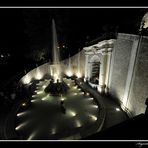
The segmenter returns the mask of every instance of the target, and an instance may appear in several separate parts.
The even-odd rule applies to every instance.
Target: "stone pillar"
[[[90,64],[93,64],[89,62],[87,66],[88,66],[87,69],[87,75],[88,81],[90,81],[91,75],[92,70],[91,72],[92,65]]]
[[[86,54],[85,57],[85,76],[84,81],[86,81],[88,77],[88,56],[90,56]]]
[[[105,84],[106,70],[106,61],[107,63],[106,59],[107,61],[107,56],[106,49],[105,49],[103,50],[102,51],[102,55],[100,67],[99,81],[98,91],[101,93],[104,93],[105,89]]]
[[[109,91],[109,85],[108,87],[109,80],[110,68],[111,62],[112,48],[108,48],[107,53],[107,59],[106,68],[106,72],[105,85],[106,85],[105,90],[106,95]]]

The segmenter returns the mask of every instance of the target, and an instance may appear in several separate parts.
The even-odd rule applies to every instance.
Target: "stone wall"
[[[84,76],[85,70],[85,57],[84,50],[81,50],[80,52],[75,55],[71,57],[70,56],[72,70],[72,74],[77,74],[78,68],[78,59],[80,59],[80,70],[81,76]],[[65,72],[67,72],[68,71],[69,59],[64,59],[66,60],[62,61],[62,66]]]
[[[121,106],[125,106],[122,108],[126,108],[133,116],[145,112],[146,104],[145,106],[145,101],[148,96],[148,66],[148,39],[147,37],[143,37],[141,41],[141,45],[139,48],[139,53],[138,51],[138,47],[139,37],[140,36],[127,34],[119,33],[116,41],[114,47],[114,49],[111,61],[112,66],[110,75],[110,81],[109,92],[113,97],[117,99],[121,102]]]
[[[44,75],[47,75],[45,74],[50,73],[50,67],[49,63],[46,63],[42,65],[36,68],[35,68],[22,77],[20,81],[21,82],[24,84],[27,84],[31,82],[31,80],[36,79],[42,79]]]
[[[127,37],[126,35],[124,36],[120,34],[119,34],[114,46],[114,50],[112,54],[114,54],[114,63],[111,63],[113,67],[112,72],[111,82],[109,90],[109,93],[114,97],[121,100],[122,101],[124,94],[125,89],[126,81],[128,70],[129,62],[131,54],[132,45],[133,43],[132,39],[127,39]]]
[[[21,82],[24,84],[28,84],[28,83],[32,81],[30,80],[36,79],[40,79],[47,74],[50,74],[50,67],[49,63],[46,63],[42,65],[36,68],[35,68],[29,72],[23,77],[22,78],[20,81]],[[81,76],[84,76],[85,66],[85,55],[83,50],[80,51],[80,52],[75,55],[69,58],[71,59],[72,74],[76,74],[78,70],[78,55],[80,58],[80,70]],[[68,69],[69,61],[69,59],[64,59],[66,60],[61,61],[61,65],[62,67],[63,73],[66,73]]]
[[[135,71],[133,76],[133,80],[132,83],[129,97],[127,105],[128,109],[129,107],[130,109],[134,115],[141,114],[139,113],[144,113],[146,108],[145,102],[147,97],[148,97],[148,38],[143,37],[140,49],[138,54],[136,63],[135,67]]]

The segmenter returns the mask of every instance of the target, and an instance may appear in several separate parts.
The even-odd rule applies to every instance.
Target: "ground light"
[[[72,94],[75,95],[77,95],[77,93]]]
[[[68,77],[70,77],[74,74],[70,71],[68,71],[67,74]]]
[[[31,100],[31,102],[36,102],[38,100]]]
[[[81,127],[82,126],[79,120],[76,120],[76,127]]]
[[[93,100],[93,98],[89,98],[86,100]]]
[[[71,112],[72,117],[73,116],[76,116],[76,113],[75,112]]]
[[[87,93],[86,92],[86,96],[89,96],[91,94]]]
[[[43,85],[42,88],[45,89],[46,87],[46,85]]]
[[[36,97],[36,95],[32,95],[32,98]]]
[[[64,101],[65,99],[63,97],[59,100]]]
[[[19,130],[20,129],[28,124],[28,120],[27,122],[21,124],[15,128],[15,130]]]
[[[56,134],[56,128],[52,128],[51,133],[52,134]]]
[[[47,99],[48,97],[48,95],[47,95],[41,99],[43,101]]]
[[[84,94],[84,92],[80,92],[80,94]]]
[[[75,89],[77,89],[77,86],[72,87]]]
[[[40,94],[44,93],[42,92],[44,91],[38,91],[35,93]]]
[[[22,106],[26,106],[26,103],[22,103]]]
[[[36,131],[32,133],[27,140],[32,140],[35,136],[37,132]]]
[[[42,79],[43,75],[38,68],[36,69],[37,71],[35,78],[38,80]]]
[[[76,78],[81,78],[81,73],[79,72],[77,72],[76,76],[78,77]]]
[[[26,114],[28,112],[20,112],[22,113],[18,113],[17,116],[18,117],[19,117]]]
[[[93,108],[98,108],[98,106],[96,105],[92,105]]]
[[[116,111],[120,111],[120,109],[118,108],[116,108]]]
[[[92,120],[96,121],[97,119],[97,117],[93,115],[89,115],[92,119]]]
[[[77,115],[76,114],[74,111],[69,110],[68,113],[69,115],[73,117]]]
[[[63,97],[62,93],[61,96],[60,100],[63,101],[65,100],[65,97]]]

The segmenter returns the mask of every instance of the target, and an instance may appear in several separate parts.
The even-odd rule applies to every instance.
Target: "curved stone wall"
[[[42,65],[36,68],[35,68],[29,72],[24,76],[21,78],[20,82],[24,83],[22,84],[27,84],[31,82],[31,80],[36,79],[40,80],[40,79],[44,78],[42,77],[48,73],[50,73],[50,67],[49,63],[46,63]]]
[[[75,55],[71,57],[70,56],[71,66],[72,70],[71,68],[72,75],[73,74],[77,75],[78,69],[78,64],[80,66],[80,70],[81,76],[84,76],[85,72],[85,57],[84,50],[81,50],[80,52]],[[69,69],[68,68],[69,63],[69,59],[65,59],[67,60],[62,61],[62,68],[64,69],[65,73],[68,73]]]
[[[24,83],[22,84],[27,84],[31,82],[31,80],[36,79],[40,80],[41,79],[47,74],[51,74],[50,69],[50,64],[48,63],[46,63],[42,65],[36,68],[35,68],[26,74],[26,75],[21,78],[20,82]],[[82,49],[80,52],[75,55],[71,57],[70,56],[71,61],[71,65],[72,69],[71,68],[71,73],[76,75],[78,71],[78,64],[80,64],[80,70],[81,76],[84,76],[85,59],[84,51]],[[61,61],[62,70],[63,70],[62,72],[66,74],[69,70],[68,68],[69,66],[69,59],[64,59],[66,60]],[[78,60],[79,59],[81,60]]]

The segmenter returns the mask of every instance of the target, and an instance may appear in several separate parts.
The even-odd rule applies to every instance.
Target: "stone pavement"
[[[81,83],[83,84],[79,84],[81,88],[85,90],[91,94],[93,94],[94,98],[98,100],[98,102],[102,104],[101,108],[102,107],[103,109],[102,110],[106,109],[105,110],[105,115],[107,116],[103,116],[102,114],[102,118],[104,118],[104,122],[102,123],[105,123],[101,125],[102,129],[100,128],[98,131],[101,129],[102,130],[110,127],[128,119],[128,117],[124,111],[122,111],[122,110],[118,104],[113,101],[110,97],[105,96],[101,96],[96,90],[92,88],[88,85],[85,83]],[[82,137],[79,135],[73,135],[76,136],[76,140],[77,138],[80,139],[77,137]],[[75,139],[75,137],[71,138],[73,137],[69,137],[67,138],[74,139]],[[115,109],[117,108],[121,109],[118,111]],[[101,119],[101,116],[100,117]]]
[[[84,83],[82,83],[81,87],[85,89],[87,91],[93,94],[98,101],[102,103],[106,111],[106,115],[103,127],[102,126],[102,130],[108,128],[124,121],[128,119],[128,117],[126,113],[120,108],[119,104],[118,104],[109,97],[107,96],[103,96],[98,93],[95,89],[91,88],[88,84]],[[121,109],[118,111],[115,109],[117,108]]]

